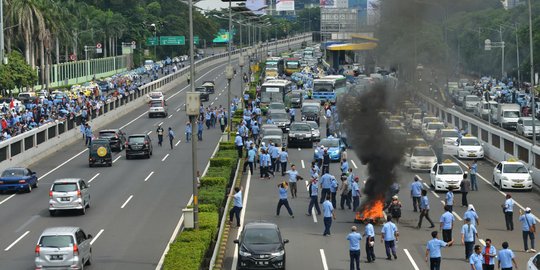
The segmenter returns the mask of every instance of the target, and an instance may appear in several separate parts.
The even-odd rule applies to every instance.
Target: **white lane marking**
[[[218,96],[221,96],[222,94],[223,93],[219,93]]]
[[[324,119],[326,119],[328,118],[324,115],[323,114]]]
[[[419,269],[417,265],[411,255],[407,249],[403,249],[405,253],[412,265],[414,269],[415,270],[419,270]]]
[[[177,140],[179,141],[174,145],[175,147],[179,145],[177,144],[180,144],[181,140]]]
[[[304,170],[305,166],[304,160],[301,160],[301,165]]]
[[[148,176],[144,179],[145,183],[154,173],[154,171],[153,171],[151,172],[150,172]]]
[[[175,111],[179,112],[181,109],[182,108],[179,108]]]
[[[94,176],[89,180],[88,179],[88,183],[90,183],[97,178],[100,174],[101,173],[98,173]]]
[[[496,187],[489,181],[481,175],[478,172],[476,175],[490,186],[501,194],[501,195],[505,196],[507,195],[505,192],[501,191]],[[524,211],[526,209],[522,205],[513,198],[515,205],[517,205],[520,209]],[[454,159],[465,167],[467,167],[467,165],[465,163],[458,159],[454,157]],[[540,219],[534,215],[533,215],[536,221],[540,223]]]
[[[150,131],[146,134],[149,135],[153,132],[151,131]]]
[[[112,163],[114,163],[121,158],[122,155],[118,155],[118,157],[114,159]]]
[[[355,169],[359,169],[358,168],[355,162],[353,161],[355,160],[350,159],[352,160],[350,160]]]
[[[210,105],[213,105],[214,103],[215,102],[211,102]]]
[[[101,235],[104,231],[104,229],[101,229],[93,238],[90,243],[90,245],[94,245],[93,244]]]
[[[218,97],[215,97],[216,102],[218,99]]]
[[[301,148],[298,148],[298,151],[301,151]]]
[[[13,194],[11,195],[0,202],[0,206],[1,205],[7,201],[15,196],[17,194]]]
[[[122,129],[131,124],[143,116],[147,114],[147,112],[145,112],[143,113],[129,122],[124,125],[119,128]]]
[[[484,246],[486,246],[486,244],[484,240],[483,239],[479,239],[479,242]]]
[[[325,253],[323,249],[320,249],[320,253],[323,267],[324,270],[328,270],[329,269],[328,267],[326,258]]]
[[[121,209],[123,209],[129,202],[133,197],[133,195],[130,195],[126,201],[122,204]]]
[[[166,160],[169,155],[170,154],[166,154],[162,160],[161,159],[162,162]]]
[[[170,119],[173,115],[172,114],[168,116],[168,119]]]
[[[164,122],[163,121],[157,124],[159,125],[156,126],[160,126],[163,125]]]
[[[26,231],[25,233],[18,238],[11,244],[6,248],[5,247],[5,251],[8,251],[14,246],[27,235],[31,232],[30,231]]]
[[[242,225],[243,223],[245,215],[248,199],[250,187],[251,175],[250,171],[248,169],[248,173],[245,186],[245,191],[243,201],[243,206],[242,211],[240,217],[240,221]],[[235,245],[233,260],[232,265],[232,269],[236,269],[237,268],[238,260],[238,245]],[[240,229],[238,229],[237,235],[235,239],[239,238],[242,231],[241,227]]]
[[[440,198],[440,197],[435,191],[431,190],[431,188],[428,184],[427,185],[424,181],[423,184],[427,189],[431,191],[431,192],[435,197]],[[419,178],[420,180],[422,179],[420,178]]]
[[[85,152],[88,151],[88,148],[86,148],[80,152],[54,168],[48,172],[44,174],[37,179],[39,181],[45,177],[58,169],[72,160],[76,158]]]

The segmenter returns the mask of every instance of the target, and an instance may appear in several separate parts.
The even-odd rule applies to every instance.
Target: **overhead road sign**
[[[160,36],[160,45],[185,45],[185,36]]]

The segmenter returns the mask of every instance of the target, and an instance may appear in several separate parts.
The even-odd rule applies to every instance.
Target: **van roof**
[[[66,227],[54,227],[48,228],[43,231],[42,236],[51,235],[64,235],[68,234],[71,235],[75,233],[75,232],[80,229],[77,227],[70,227],[64,226]]]

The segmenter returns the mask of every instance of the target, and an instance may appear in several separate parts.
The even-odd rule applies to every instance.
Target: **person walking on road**
[[[341,191],[340,194],[340,204],[341,210],[344,210],[344,206],[347,205],[347,206],[350,211],[351,207],[351,197],[350,199],[349,194],[350,188],[349,183],[347,178],[346,175],[342,175],[341,179],[342,181],[341,185],[339,189]]]
[[[399,236],[399,233],[396,225],[392,222],[392,218],[391,216],[387,216],[387,222],[385,222],[381,230],[382,235],[381,239],[381,243],[383,243],[384,241],[387,259],[388,260],[392,260],[391,254],[392,255],[393,255],[395,260],[396,258],[397,260],[397,255],[395,245],[398,240]]]
[[[461,231],[461,242],[465,247],[465,259],[468,260],[472,254],[475,241],[475,239],[479,237],[478,236],[477,230],[475,226],[471,224],[471,219],[469,218],[465,218],[465,224],[462,226]]]
[[[477,160],[473,160],[471,164],[468,166],[469,170],[471,186],[471,190],[474,191],[478,191],[477,176],[478,165],[477,164]]]
[[[253,145],[254,144],[251,144],[246,156],[246,158],[243,169],[244,174],[246,171],[248,165],[250,170],[251,175],[253,175],[254,165],[255,161],[256,151]]]
[[[448,187],[448,190],[445,196],[445,206],[447,206],[448,207],[450,212],[453,212],[454,196],[453,189],[452,187]]]
[[[86,122],[84,131],[85,139],[85,145],[90,146],[92,141],[93,133],[92,135],[92,130],[88,122],[87,124]]]
[[[337,191],[339,186],[337,182],[337,181],[334,176],[332,176],[331,181],[330,191],[331,197],[331,202],[335,210],[336,208],[336,204],[337,198],[336,200],[337,195]]]
[[[518,268],[517,264],[515,260],[515,256],[513,252],[509,247],[508,241],[507,243],[506,241],[502,243],[502,248],[499,252],[497,259],[498,259],[498,269],[507,270],[512,270],[514,265],[516,269]]]
[[[188,121],[186,124],[185,128],[186,142],[187,143],[189,143],[191,141],[192,135],[192,127],[191,122]]]
[[[423,190],[421,191],[422,197],[420,203],[420,214],[419,221],[417,227],[419,229],[421,228],[423,219],[425,217],[427,221],[429,221],[431,225],[430,228],[435,228],[434,224],[429,216],[429,210],[430,210],[428,197],[427,196],[427,190]]]
[[[468,210],[464,213],[463,217],[464,219],[469,218],[472,225],[476,226],[475,227],[479,226],[479,218],[477,214],[473,205],[469,203]]]
[[[446,242],[439,239],[438,238],[438,232],[433,230],[431,234],[432,238],[429,242],[428,240],[426,247],[425,260],[427,263],[429,258],[430,266],[430,270],[440,270],[441,260],[442,255],[441,252],[441,248],[448,246],[454,243],[452,242],[454,241]]]
[[[419,177],[417,176],[414,177],[414,182],[410,184],[412,185],[410,186],[411,192],[411,197],[413,202],[413,206],[414,212],[415,212],[419,211],[417,210],[420,204],[422,187],[422,183],[419,181]]]
[[[351,233],[349,233],[346,239],[349,241],[349,246],[350,266],[350,270],[360,270],[360,245],[362,238],[362,236],[357,231],[357,227],[352,225],[351,229]]]
[[[330,158],[328,151],[325,147],[322,160],[323,161],[322,170],[322,174],[329,173],[329,168],[331,159]]]
[[[198,141],[202,141],[203,140],[202,136],[204,128],[203,127],[203,122],[204,121],[200,120],[196,123],[198,123],[197,130]],[[243,157],[240,154],[239,158]]]
[[[241,137],[239,132],[236,132],[235,143],[235,145],[237,149],[238,157],[241,158],[242,158],[243,143],[243,141],[242,137]]]
[[[359,182],[359,178],[356,176],[353,181],[351,189],[352,193],[351,193],[353,205],[352,211],[355,212],[359,206],[360,202],[360,190],[358,182]]]
[[[480,245],[475,245],[474,248],[474,254],[471,255],[469,259],[469,262],[471,266],[471,270],[482,270],[482,260],[483,258],[481,254],[481,249]]]
[[[323,236],[329,236],[331,235],[330,228],[331,230],[332,220],[336,219],[334,208],[331,203],[330,200],[330,194],[327,194],[322,206],[323,208],[323,217],[325,229],[323,233]]]
[[[363,235],[366,239],[365,247],[366,249],[367,262],[370,263],[374,262],[376,258],[374,252],[375,237],[375,233],[373,223],[374,225],[374,220],[370,218],[368,218],[366,226],[365,225],[364,235]]]
[[[452,232],[454,220],[454,217],[448,206],[444,206],[445,213],[442,214],[440,218],[440,228],[442,232],[443,240],[443,241],[448,242],[452,241],[453,237],[452,236]]]
[[[513,217],[514,202],[511,195],[507,193],[506,198],[506,199],[503,205],[502,206],[504,214],[505,219],[506,229],[512,232],[514,228]]]
[[[229,212],[229,224],[232,224],[233,218],[233,214],[236,218],[237,223],[237,227],[240,227],[240,211],[241,213],[243,207],[242,196],[242,187],[236,187],[234,188],[235,194],[229,196],[233,197],[233,207]]]
[[[279,154],[279,160],[281,168],[282,176],[285,176],[287,166],[288,158],[288,153],[285,147],[282,147],[282,149],[280,153]]]
[[[333,176],[328,173],[330,172],[326,172],[321,176],[320,183],[321,189],[322,187],[321,194],[321,198],[320,203],[322,204],[324,201],[326,197],[326,195],[330,195],[331,191],[330,190],[332,184],[332,180]]]
[[[524,247],[525,252],[531,252],[536,253],[535,246],[535,238],[536,226],[535,228],[536,221],[535,217],[531,214],[531,210],[528,206],[526,209],[525,207],[525,214],[520,208],[520,215],[519,220],[522,224],[522,235]],[[531,249],[528,249],[528,239],[530,239],[531,243]]]
[[[463,178],[460,184],[460,189],[462,201],[462,207],[467,207],[468,205],[467,195],[470,190],[470,182],[467,177],[467,175],[465,172],[463,175]]]
[[[310,202],[308,206],[307,216],[311,216],[313,207],[315,207],[316,211],[317,211],[317,215],[320,215],[321,213],[318,200],[318,190],[317,179],[313,178],[311,182],[308,183],[309,187],[310,198]]]
[[[158,138],[158,144],[161,148],[163,141],[164,130],[161,125],[159,125],[156,131]]]
[[[293,164],[291,164],[291,169],[284,173],[289,175],[289,184],[292,198],[296,198],[297,196],[297,181],[299,180],[303,180],[303,178],[302,177],[298,175],[298,171],[296,170],[296,166]]]
[[[168,130],[168,136],[170,144],[171,151],[173,149],[173,145],[174,137],[175,136],[173,131],[171,127],[169,127]]]
[[[490,239],[486,239],[485,241],[485,245],[482,250],[483,261],[482,262],[483,266],[482,267],[483,270],[494,270],[495,264],[495,259],[497,255],[497,252],[495,247],[491,245],[491,241]]]
[[[287,192],[288,186],[287,182],[284,182],[279,184],[278,185],[279,199],[276,212],[276,216],[279,216],[281,207],[285,206],[291,218],[294,218],[293,212],[289,205],[289,203],[287,197]]]

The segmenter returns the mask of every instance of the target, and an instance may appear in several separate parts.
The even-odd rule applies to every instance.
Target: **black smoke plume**
[[[360,159],[362,163],[367,165],[368,179],[360,179],[359,184],[364,187],[362,190],[364,194],[360,208],[360,212],[366,207],[372,206],[375,201],[384,199],[392,184],[396,182],[396,176],[394,168],[399,165],[404,153],[406,146],[406,139],[395,135],[389,129],[385,123],[385,119],[378,113],[382,111],[394,111],[396,106],[402,98],[395,88],[383,83],[374,86],[361,93],[354,91],[350,92],[341,98],[337,106],[340,120],[342,118],[342,126],[347,134],[347,140]],[[363,180],[367,180],[365,184],[361,184]]]

